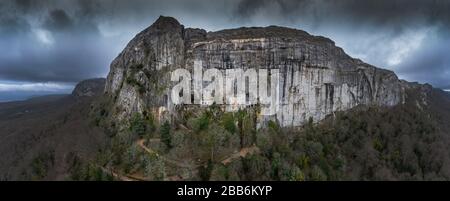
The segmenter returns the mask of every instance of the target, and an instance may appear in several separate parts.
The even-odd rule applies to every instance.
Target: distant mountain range
[[[5,92],[0,92],[0,103],[4,102],[23,101],[31,98],[49,95],[51,95],[51,93],[47,92],[40,92],[32,93],[28,92],[12,91],[9,91]]]

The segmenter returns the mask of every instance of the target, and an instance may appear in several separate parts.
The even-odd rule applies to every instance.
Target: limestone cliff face
[[[171,102],[170,89],[173,85],[170,81],[170,71],[179,68],[184,68],[193,71],[194,61],[200,61],[204,69],[216,68],[222,71],[234,68],[251,69],[279,69],[280,74],[279,111],[274,115],[260,119],[276,119],[282,126],[296,126],[301,125],[311,117],[316,121],[320,120],[336,111],[349,109],[360,104],[392,106],[402,102],[404,94],[402,85],[395,74],[389,70],[380,69],[348,56],[341,48],[335,46],[334,42],[324,37],[313,36],[301,30],[273,26],[262,28],[243,28],[226,30],[215,32],[209,32],[199,29],[184,28],[176,19],[168,17],[160,17],[153,25],[140,33],[130,42],[122,53],[112,62],[106,85],[106,93],[111,96],[117,109],[118,119],[128,118],[132,113],[148,111],[160,114],[164,111],[168,111],[169,115],[174,112],[174,106]]]

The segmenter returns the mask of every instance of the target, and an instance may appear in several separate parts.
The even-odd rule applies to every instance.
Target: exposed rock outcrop
[[[296,126],[301,125],[311,117],[317,122],[336,111],[349,109],[360,104],[391,106],[401,103],[404,97],[403,87],[401,83],[393,72],[372,66],[349,56],[330,39],[323,37],[310,35],[304,31],[276,26],[232,29],[215,32],[207,32],[201,29],[184,28],[175,18],[161,16],[154,24],[140,33],[132,40],[118,57],[112,62],[105,89],[106,93],[113,98],[118,120],[128,118],[132,113],[148,111],[153,112],[169,111],[169,114],[175,111],[170,96],[170,89],[173,84],[170,80],[170,72],[178,68],[184,68],[192,72],[195,61],[200,62],[204,69],[216,68],[224,72],[227,69],[241,68],[244,70],[252,68],[257,69],[279,69],[280,75],[279,109],[275,115],[261,118],[261,123],[270,118],[277,120],[283,126]]]
[[[72,96],[79,97],[91,97],[95,95],[98,95],[102,93],[104,89],[106,80],[103,78],[97,78],[95,79],[90,79],[82,81],[76,85],[76,86],[72,93]]]

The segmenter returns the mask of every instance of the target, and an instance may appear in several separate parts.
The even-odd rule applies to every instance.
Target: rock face
[[[97,78],[95,79],[90,79],[82,81],[76,85],[76,86],[72,93],[72,96],[79,97],[91,97],[98,94],[101,94],[105,86],[105,84],[106,80],[103,78]]]
[[[170,90],[174,83],[170,82],[170,72],[179,68],[184,68],[192,72],[195,62],[200,62],[204,69],[216,68],[223,72],[227,69],[279,69],[280,77],[279,82],[280,86],[278,112],[274,115],[261,118],[261,123],[268,119],[275,119],[283,126],[296,126],[301,125],[310,118],[317,122],[336,111],[346,110],[360,104],[390,106],[401,103],[404,97],[403,86],[394,73],[388,70],[380,69],[348,56],[341,48],[335,46],[334,42],[327,38],[310,35],[304,31],[282,27],[272,26],[261,28],[242,28],[210,32],[200,29],[185,28],[176,19],[161,16],[154,24],[140,33],[132,40],[118,57],[112,62],[105,89],[106,93],[111,96],[117,109],[118,119],[127,119],[132,113],[148,111],[159,113],[166,111],[170,114],[176,112],[170,96]]]

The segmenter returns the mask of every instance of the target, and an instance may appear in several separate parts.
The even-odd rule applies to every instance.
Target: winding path
[[[167,158],[158,154],[157,152],[151,149],[144,145],[145,141],[145,139],[141,139],[137,141],[138,146],[140,147],[148,153],[150,154],[154,154],[158,157],[159,157],[165,162],[176,166],[185,168],[194,169],[201,166],[202,165],[190,165],[182,162]],[[156,139],[151,139],[154,140],[156,141]]]
[[[106,173],[110,174],[115,178],[121,181],[141,181],[141,180],[122,175],[110,169],[100,166],[99,166],[102,171]]]
[[[198,167],[205,165],[205,164],[190,165],[176,160],[170,159],[161,155],[157,152],[150,148],[145,145],[145,139],[141,139],[136,142],[140,148],[141,148],[146,152],[150,154],[154,154],[159,157],[165,162],[173,165],[178,167],[187,168],[191,170],[193,175],[198,171]],[[239,152],[234,153],[220,161],[224,166],[229,164],[235,160],[240,158],[244,158],[250,155],[256,154],[260,152],[259,148],[257,146],[253,145],[254,146],[242,148]],[[114,177],[122,181],[146,181],[146,179],[139,176],[126,175],[122,175],[110,169],[104,167],[100,167],[103,171],[109,173]],[[173,181],[177,181],[184,180],[190,178],[184,178],[179,175],[174,175],[172,176],[168,176],[165,180]],[[160,139],[150,139],[151,142],[160,142]]]
[[[141,139],[137,141],[138,145],[149,154],[155,154],[166,162],[179,167],[194,169],[199,167],[205,165],[205,164],[192,165],[186,164],[182,162],[166,158],[166,157],[160,155],[155,151],[145,145],[145,139]],[[251,155],[256,154],[260,152],[259,148],[255,145],[252,145],[254,146],[242,148],[239,152],[234,153],[220,161],[224,165],[226,165],[232,162],[237,159],[242,158],[240,157],[244,158],[248,155]],[[151,141],[156,142],[154,141],[159,141],[159,139],[151,139]]]
[[[244,158],[248,155],[251,155],[256,154],[260,152],[259,148],[255,145],[252,145],[254,146],[242,148],[239,152],[235,153],[224,159],[220,162],[224,165],[226,165],[237,159],[242,158],[240,157]]]

